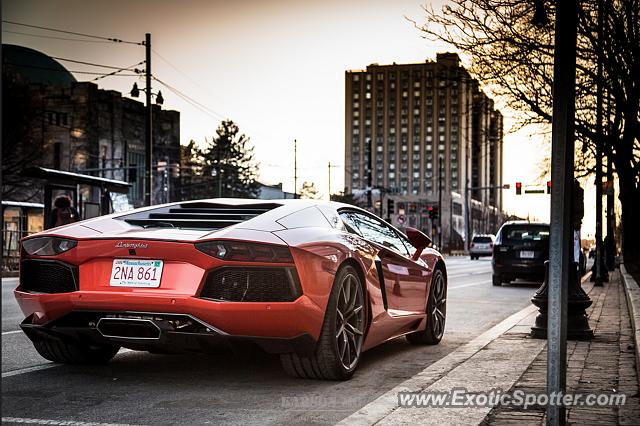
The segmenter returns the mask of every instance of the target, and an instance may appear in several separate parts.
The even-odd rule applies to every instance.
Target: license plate
[[[110,279],[110,286],[123,287],[155,288],[159,288],[163,267],[163,261],[159,260],[125,259],[114,259]]]
[[[534,252],[532,251],[520,251],[520,258],[525,258],[530,259],[534,258]]]

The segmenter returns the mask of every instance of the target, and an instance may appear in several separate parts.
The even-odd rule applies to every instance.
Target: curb
[[[445,377],[470,359],[484,350],[487,346],[528,316],[537,311],[536,307],[531,304],[510,316],[472,340],[460,346],[449,354],[430,365],[420,372],[396,386],[337,423],[338,426],[371,425],[381,423],[394,423],[388,417],[398,410],[410,413],[410,408],[400,408],[398,404],[398,392],[421,392]],[[453,414],[457,417],[457,421],[450,419],[443,423],[455,423],[460,424],[471,423],[462,421],[460,415],[461,411],[447,411],[452,409],[446,409],[442,414]],[[488,412],[481,415],[479,411],[472,409],[476,416],[483,420]],[[416,423],[404,421],[400,423]],[[424,423],[424,418],[418,421]],[[472,423],[479,424],[480,420]],[[541,343],[542,339],[536,341]]]
[[[628,308],[634,336],[636,363],[636,370],[640,372],[640,288],[631,275],[627,271],[623,263],[620,267],[621,274],[624,285]],[[638,381],[640,386],[640,375]]]

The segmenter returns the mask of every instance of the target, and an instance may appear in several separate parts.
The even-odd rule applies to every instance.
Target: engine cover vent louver
[[[295,268],[289,267],[223,267],[209,272],[200,296],[202,298],[219,301],[238,302],[291,302],[298,298],[301,294],[299,279]]]
[[[21,262],[20,279],[20,285],[22,290],[27,292],[42,293],[64,293],[76,291],[78,288],[78,270],[76,266],[70,265],[63,262],[51,260],[44,260],[26,259]]]
[[[216,230],[247,221],[280,206],[274,203],[261,203],[241,205],[232,205],[204,202],[192,202],[173,205],[117,217],[119,219],[131,224],[146,227],[175,227]]]

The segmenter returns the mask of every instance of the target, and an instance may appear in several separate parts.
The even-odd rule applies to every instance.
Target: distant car
[[[518,278],[543,282],[545,272],[544,263],[549,257],[549,240],[550,226],[546,223],[536,223],[521,221],[511,221],[504,224],[498,232],[493,249],[492,267],[493,271],[492,283],[496,286],[500,286],[503,282],[508,283]]]
[[[20,325],[42,357],[58,363],[79,364],[107,363],[122,347],[153,352],[213,352],[237,343],[238,351],[249,341],[269,352],[279,354],[285,371],[294,376],[319,379],[349,379],[358,365],[363,351],[403,335],[413,344],[438,344],[443,336],[446,317],[447,275],[442,254],[430,248],[431,239],[416,229],[406,227],[406,235],[367,211],[346,204],[306,200],[269,200],[213,199],[157,205],[59,227],[22,239],[20,284],[14,293],[26,318]]]
[[[470,256],[471,260],[477,259],[481,256],[492,256],[493,248],[495,241],[495,236],[492,234],[483,234],[474,236],[470,244],[469,248]]]

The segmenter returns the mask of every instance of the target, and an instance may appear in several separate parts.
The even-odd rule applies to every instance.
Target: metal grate
[[[78,274],[77,267],[59,261],[27,259],[21,262],[20,279],[20,286],[23,291],[41,293],[63,293],[76,291],[78,289],[77,278]]]
[[[202,229],[218,229],[244,222],[280,206],[279,204],[269,203],[258,203],[238,206],[205,202],[189,202],[123,216],[119,218],[131,224],[145,227],[154,226],[178,227]]]
[[[299,281],[295,268],[287,267],[268,267],[264,268],[238,267],[224,267],[210,272],[200,295],[203,298],[221,301],[244,302],[288,302],[293,301],[299,297],[301,293]]]

